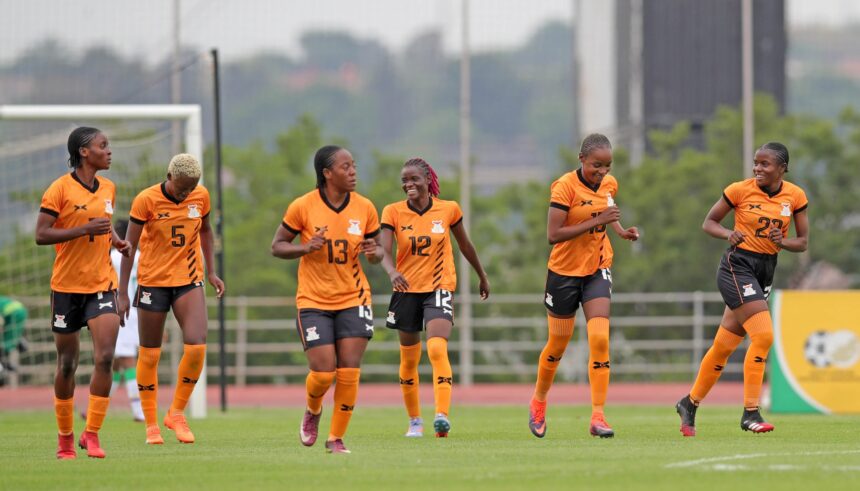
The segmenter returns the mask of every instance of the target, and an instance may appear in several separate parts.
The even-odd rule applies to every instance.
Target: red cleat
[[[614,435],[614,431],[605,420],[604,416],[601,414],[592,415],[589,432],[593,436],[598,436],[601,438],[612,438]]]
[[[546,401],[541,402],[534,399],[532,399],[529,408],[529,427],[534,436],[541,438],[545,437],[546,429],[545,415],[546,409]]]
[[[695,422],[697,407],[692,401],[689,396],[685,396],[676,403],[675,408],[681,419],[680,431],[684,437],[692,437],[696,435]]]
[[[105,458],[106,455],[104,450],[100,446],[100,445],[97,433],[86,431],[84,431],[78,443],[81,449],[87,450],[88,457],[93,458]]]
[[[56,454],[57,459],[63,460],[76,459],[76,452],[74,446],[74,434],[71,433],[67,435],[58,434],[58,446]]]
[[[754,433],[764,433],[773,431],[775,427],[771,424],[764,421],[758,409],[751,411],[745,409],[742,418],[740,426],[743,431],[750,431]]]

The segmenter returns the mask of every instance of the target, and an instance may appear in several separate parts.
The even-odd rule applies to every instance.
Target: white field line
[[[664,466],[666,468],[683,468],[692,467],[704,464],[737,460],[752,459],[764,457],[782,457],[801,456],[834,455],[860,454],[860,449],[855,450],[829,451],[777,453],[734,454],[734,455],[714,457],[671,463]]]

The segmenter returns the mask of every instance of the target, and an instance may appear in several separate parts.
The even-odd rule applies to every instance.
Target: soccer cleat
[[[423,437],[423,420],[420,416],[415,418],[410,418],[408,430],[405,435],[407,437]]]
[[[695,417],[698,406],[694,404],[688,395],[679,400],[675,407],[681,419],[680,431],[684,437],[690,437],[695,436],[696,432],[695,425]]]
[[[529,427],[533,435],[539,438],[544,438],[546,431],[546,423],[545,419],[546,407],[546,401],[542,402],[532,398],[529,408]]]
[[[76,458],[76,452],[74,446],[74,434],[72,433],[66,435],[58,434],[58,446],[56,454],[57,459],[64,460]]]
[[[447,417],[444,413],[438,413],[435,418],[433,423],[436,437],[441,438],[446,438],[450,430],[451,424]]]
[[[604,416],[601,414],[592,415],[589,432],[593,436],[598,436],[601,438],[612,438],[614,435],[614,431],[605,420]]]
[[[315,415],[306,409],[300,427],[300,441],[305,446],[313,446],[318,436],[318,429],[321,417],[321,412]]]
[[[179,412],[171,414],[169,410],[164,420],[164,424],[168,429],[173,430],[178,440],[182,443],[194,443],[195,438],[189,427],[186,419],[183,413]]]
[[[84,431],[81,436],[78,443],[79,447],[86,450],[89,458],[105,458],[105,451],[100,446],[100,445],[97,433],[86,431]]]
[[[165,443],[160,432],[160,429],[157,424],[146,426],[146,444],[155,445],[160,445]]]
[[[772,424],[765,422],[758,409],[750,411],[746,409],[744,409],[740,425],[741,429],[745,431],[751,431],[754,433],[766,433],[774,430],[774,426]]]
[[[341,438],[325,442],[325,448],[327,453],[333,453],[331,454],[342,453],[347,454],[352,453],[345,446]]]

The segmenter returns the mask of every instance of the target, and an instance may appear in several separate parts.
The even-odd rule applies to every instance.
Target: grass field
[[[402,408],[358,408],[345,441],[352,455],[327,455],[321,441],[309,449],[298,444],[299,410],[233,410],[224,415],[213,410],[205,421],[191,421],[198,443],[181,446],[165,428],[165,446],[145,446],[143,425],[126,420],[126,413],[111,412],[101,434],[107,460],[88,459],[79,449],[77,461],[56,461],[53,413],[45,412],[0,412],[0,490],[139,489],[172,490],[211,489],[421,490],[482,489],[502,490],[623,489],[718,489],[728,491],[744,489],[813,489],[829,491],[860,488],[860,417],[830,417],[806,415],[773,415],[768,419],[778,427],[774,433],[758,435],[742,432],[738,426],[740,414],[737,408],[703,407],[698,414],[698,437],[684,439],[678,431],[678,421],[672,407],[610,407],[607,416],[618,434],[614,439],[601,440],[588,436],[588,409],[580,406],[549,406],[547,438],[535,439],[527,429],[527,407],[456,407],[452,417],[452,432],[448,439],[433,438],[431,424],[424,439],[405,439],[406,419]],[[330,411],[324,413],[321,435],[327,430]],[[76,435],[84,424],[76,420]]]

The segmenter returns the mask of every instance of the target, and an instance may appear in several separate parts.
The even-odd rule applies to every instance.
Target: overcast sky
[[[300,33],[312,29],[349,30],[358,36],[379,39],[394,50],[401,48],[418,33],[431,29],[443,31],[446,47],[455,52],[460,41],[460,0],[181,0],[181,36],[183,44],[202,49],[219,47],[224,58],[231,58],[262,50],[284,51],[295,56]],[[0,63],[20,55],[22,50],[46,38],[56,38],[76,52],[94,45],[105,44],[125,55],[141,55],[151,62],[163,59],[170,52],[173,0],[0,0]],[[570,21],[575,0],[470,0],[472,20],[470,38],[475,50],[521,44],[540,25],[552,19]],[[842,25],[860,20],[860,0],[787,0],[789,24],[793,26],[815,24]]]

